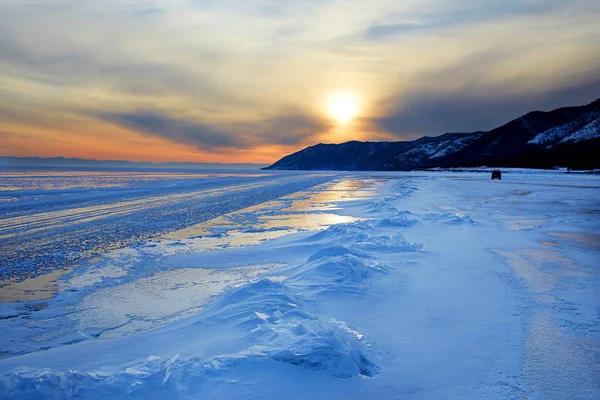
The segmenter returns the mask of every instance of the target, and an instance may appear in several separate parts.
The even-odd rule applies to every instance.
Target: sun
[[[339,125],[348,125],[359,112],[359,103],[356,95],[349,93],[337,93],[330,96],[327,101],[327,113],[331,119],[332,119]]]

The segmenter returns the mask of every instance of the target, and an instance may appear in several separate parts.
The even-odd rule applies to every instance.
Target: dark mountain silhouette
[[[495,167],[551,168],[557,165],[574,169],[592,169],[600,167],[600,98],[588,105],[562,108],[547,112],[534,111],[490,131],[467,133],[448,133],[435,137],[425,137],[412,141],[388,142],[363,142],[353,141],[340,144],[317,144],[283,158],[265,169],[292,170],[407,170],[440,167],[444,168],[486,166]]]

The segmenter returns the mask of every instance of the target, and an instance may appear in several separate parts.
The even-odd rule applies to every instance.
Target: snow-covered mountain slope
[[[481,137],[483,133],[475,133],[473,134],[449,134],[443,135],[437,140],[417,141],[417,143],[407,151],[399,153],[390,160],[383,164],[383,169],[397,169],[393,166],[418,166],[422,165],[435,164],[438,160],[451,155],[463,149]]]
[[[574,132],[561,140],[561,143],[576,142],[584,141],[599,138],[600,136],[600,115],[598,117],[580,129]]]
[[[600,110],[594,110],[588,113],[585,113],[575,120],[566,124],[555,127],[539,134],[526,143],[536,145],[545,145],[550,147],[560,143],[575,143],[581,141],[594,139],[600,136]]]

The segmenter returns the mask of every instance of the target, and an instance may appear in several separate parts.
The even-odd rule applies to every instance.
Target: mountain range
[[[137,162],[118,160],[99,160],[75,158],[56,157],[52,158],[30,157],[20,157],[0,156],[0,168],[74,168],[97,169],[125,169],[158,170],[207,170],[231,169],[242,170],[253,169],[257,170],[265,164],[233,163],[228,164],[220,163],[182,162],[167,162],[163,163],[143,162]]]
[[[412,141],[384,142],[366,142],[352,141],[340,144],[318,144],[289,155],[263,169],[280,170],[409,170],[429,168],[475,167],[479,166],[533,168],[551,168],[558,166],[574,169],[591,169],[600,168],[600,99],[584,106],[566,107],[547,112],[537,111],[531,112],[492,130],[467,133],[448,133],[435,137],[425,137]]]

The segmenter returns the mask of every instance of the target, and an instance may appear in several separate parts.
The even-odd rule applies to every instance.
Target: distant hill
[[[353,141],[340,144],[317,144],[285,157],[265,169],[286,170],[407,170],[440,167],[473,167],[478,166],[536,168],[552,168],[557,165],[574,169],[589,169],[600,168],[600,99],[587,105],[561,108],[548,112],[534,111],[490,131],[467,133],[448,133],[435,137],[425,137],[412,141],[388,142],[363,142]]]
[[[104,160],[96,160],[58,157],[54,158],[24,157],[8,157],[0,156],[0,168],[4,167],[15,168],[70,168],[111,169],[173,169],[175,170],[212,169],[216,170],[221,169],[260,169],[265,164],[252,164],[246,163],[232,164],[210,163],[178,162],[157,163]]]

